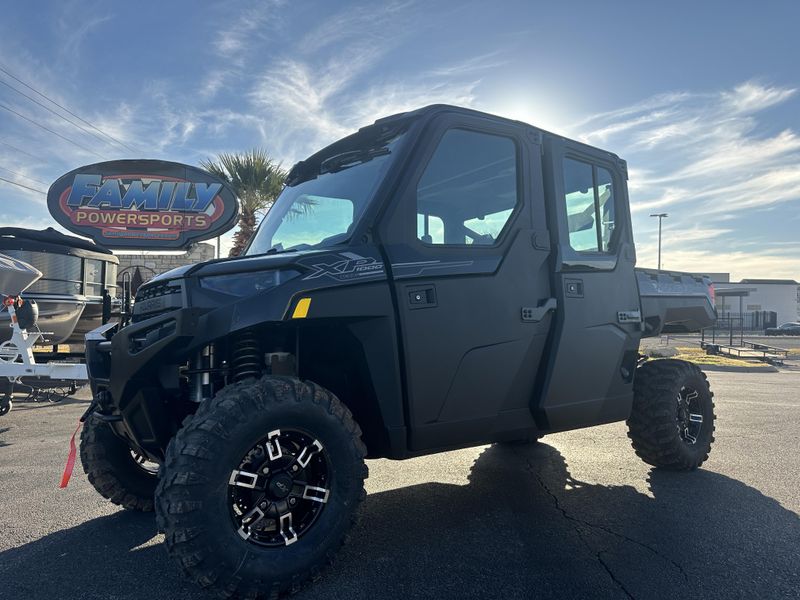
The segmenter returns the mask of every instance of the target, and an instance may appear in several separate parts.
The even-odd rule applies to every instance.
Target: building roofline
[[[746,278],[748,279],[743,279],[739,282],[731,282],[731,283],[754,284],[764,284],[787,285],[800,285],[798,282],[792,279],[766,279]]]

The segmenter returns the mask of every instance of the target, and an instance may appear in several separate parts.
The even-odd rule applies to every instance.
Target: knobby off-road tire
[[[664,469],[685,471],[697,469],[708,457],[714,438],[714,411],[713,396],[705,374],[695,365],[685,361],[669,359],[660,359],[647,362],[636,370],[634,384],[634,396],[632,412],[627,422],[632,445],[637,455],[648,464]]]
[[[158,480],[155,470],[149,470],[134,458],[130,448],[122,439],[116,436],[108,424],[90,416],[85,423],[81,434],[80,445],[80,456],[84,471],[93,487],[104,497],[116,504],[128,509],[149,512],[154,509],[154,495]]]
[[[347,408],[333,394],[315,384],[288,377],[264,377],[259,380],[251,379],[227,386],[212,399],[202,403],[169,444],[156,495],[157,524],[164,533],[167,550],[189,579],[221,596],[231,598],[275,598],[284,593],[297,591],[307,580],[316,579],[340,547],[355,520],[357,508],[365,497],[364,480],[368,474],[360,429]],[[276,500],[272,493],[288,489],[292,495]],[[306,481],[291,480],[293,475],[300,479],[316,480],[312,489]],[[293,515],[285,526],[286,511]],[[262,507],[264,514],[254,513],[256,507]],[[282,476],[285,485],[275,486]],[[296,490],[305,486],[301,497]]]

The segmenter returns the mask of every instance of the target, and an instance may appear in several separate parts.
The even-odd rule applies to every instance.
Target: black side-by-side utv
[[[87,336],[87,360],[95,399],[82,436],[81,456],[88,478],[101,494],[128,509],[155,510],[169,553],[191,579],[227,597],[268,597],[292,590],[317,575],[341,545],[363,498],[367,457],[404,458],[495,442],[532,442],[549,433],[626,420],[635,452],[649,464],[666,469],[692,470],[708,457],[715,429],[712,396],[703,373],[694,365],[676,360],[645,361],[638,351],[641,337],[658,335],[666,325],[697,331],[716,318],[709,279],[686,274],[636,269],[624,161],[612,154],[518,122],[441,104],[379,120],[298,163],[243,256],[181,268],[159,276],[138,290],[131,323],[105,325]]]

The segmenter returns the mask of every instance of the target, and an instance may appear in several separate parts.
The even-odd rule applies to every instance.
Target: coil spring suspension
[[[233,349],[231,361],[231,367],[234,383],[250,377],[258,378],[262,375],[263,369],[263,360],[259,342],[255,332],[251,330],[244,330],[236,341]]]

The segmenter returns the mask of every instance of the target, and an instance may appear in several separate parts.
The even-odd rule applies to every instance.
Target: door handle
[[[437,306],[437,302],[435,290],[435,286],[431,285],[426,286],[411,286],[406,288],[408,305],[410,309],[428,308]]]
[[[557,310],[557,300],[554,298],[548,298],[542,302],[536,307],[522,307],[522,320],[525,322],[540,322],[549,312]]]

